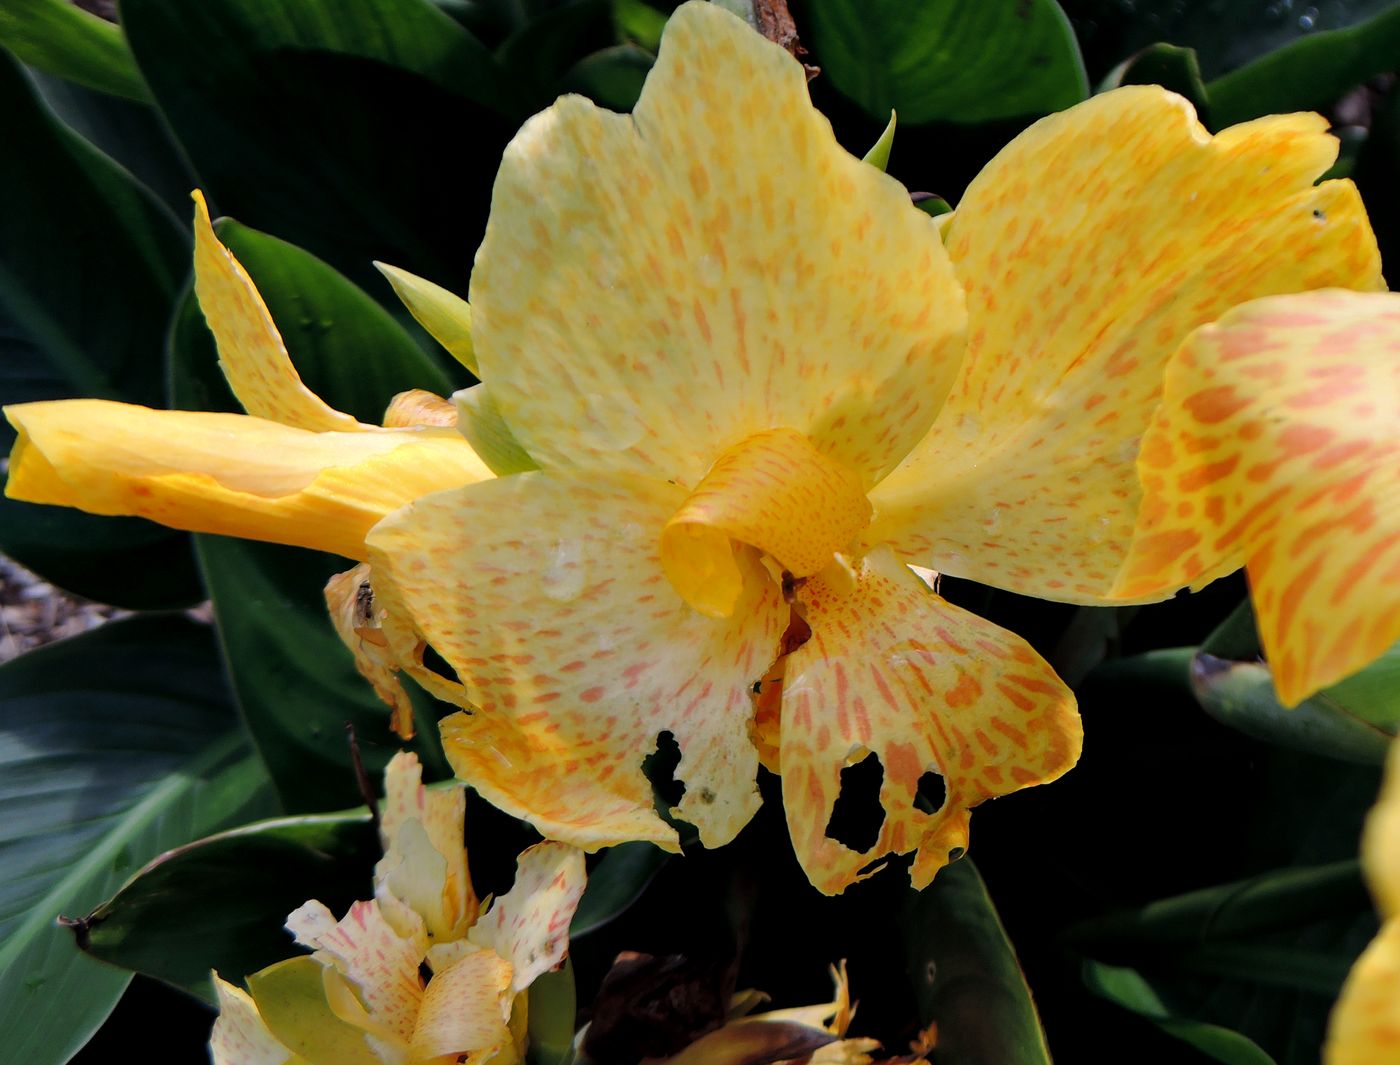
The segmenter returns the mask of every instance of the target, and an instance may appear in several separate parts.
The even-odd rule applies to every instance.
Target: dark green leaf
[[[292,241],[362,282],[370,281],[373,260],[390,262],[463,292],[472,251],[479,243],[498,155],[521,117],[522,98],[488,50],[457,22],[425,0],[367,0],[349,5],[329,0],[270,6],[261,0],[206,0],[196,3],[123,0],[122,19],[133,51],[163,112],[219,211]]]
[[[144,82],[118,27],[65,0],[7,0],[0,8],[0,45],[10,50],[27,65],[100,91],[138,101],[149,98]]]
[[[380,847],[366,809],[344,813],[285,818],[261,822],[216,835],[163,854],[144,868],[88,917],[87,951],[103,961],[158,978],[212,1001],[211,969],[235,984],[251,973],[299,952],[284,927],[285,916],[311,898],[320,900],[339,915],[357,899],[372,897],[372,869]]]
[[[105,897],[148,858],[171,846],[268,810],[265,771],[251,754],[228,700],[210,630],[179,617],[148,617],[114,623],[92,633],[35,651],[0,668],[0,873],[0,1036],[8,1059],[34,1065],[65,1062],[107,1016],[130,976],[82,958],[71,934],[54,923],[59,914],[80,915]]]
[[[164,327],[187,267],[188,243],[174,219],[130,176],[56,120],[39,100],[18,65],[0,53],[0,140],[23,165],[0,167],[0,199],[8,206],[0,215],[0,403],[87,396],[161,405],[164,393]],[[6,500],[0,507],[0,549],[60,586],[88,597],[137,608],[186,606],[202,598],[186,536],[134,519],[95,518],[60,508],[35,506]],[[7,446],[15,439],[8,423],[0,423],[0,445]],[[153,569],[149,563],[158,557],[166,563]]]
[[[639,97],[647,74],[654,62],[655,56],[633,44],[623,44],[598,51],[580,61],[561,80],[561,90],[576,92],[589,97],[599,104],[619,112],[629,112]]]
[[[1395,71],[1400,50],[1400,7],[1392,6],[1366,21],[1344,28],[1316,32],[1218,78],[1207,85],[1215,123],[1225,126],[1273,113],[1327,109],[1351,88],[1365,83],[1378,74]]]
[[[1194,50],[1164,43],[1157,43],[1137,53],[1114,68],[1099,87],[1103,91],[1124,85],[1141,84],[1159,85],[1184,97],[1192,103],[1203,123],[1209,124],[1209,94],[1201,76],[1198,59]]]
[[[1083,980],[1091,990],[1103,997],[1150,1020],[1163,1030],[1201,1051],[1216,1061],[1231,1065],[1275,1065],[1274,1059],[1246,1037],[1237,1032],[1204,1022],[1173,1016],[1151,985],[1133,970],[1113,967],[1094,962],[1085,962]]]
[[[1262,652],[1251,601],[1247,596],[1201,643],[1200,650],[1215,657],[1237,661],[1245,661],[1257,658]]]
[[[963,859],[942,870],[929,888],[910,897],[903,920],[909,968],[922,1021],[938,1023],[937,1059],[941,1065],[1049,1065],[1050,1056],[1031,995],[1014,952],[980,875],[968,859]]]
[[[575,981],[571,962],[566,958],[562,968],[536,978],[528,990],[528,1008],[529,1060],[532,1065],[563,1065],[571,1053],[575,1031],[576,1003]]]
[[[1069,22],[1054,0],[1026,0],[1013,4],[990,4],[974,0],[950,0],[937,4],[911,5],[900,0],[823,0],[808,5],[804,26],[811,57],[840,91],[861,105],[874,118],[883,122],[894,109],[903,123],[938,121],[973,123],[1057,111],[1084,99],[1088,90],[1084,68]]]
[[[558,94],[561,79],[567,71],[593,51],[612,46],[614,42],[609,18],[609,0],[570,0],[530,22],[508,38],[497,52],[498,61],[531,95],[520,104],[527,111],[542,109],[552,103]]]
[[[1325,689],[1293,708],[1285,708],[1279,703],[1267,665],[1260,662],[1240,662],[1221,659],[1203,652],[1197,654],[1192,666],[1192,682],[1201,706],[1216,719],[1257,739],[1314,754],[1370,764],[1381,764],[1400,718],[1400,697],[1391,679],[1400,669],[1400,655],[1392,651],[1389,660],[1374,667],[1380,675],[1373,691],[1367,682],[1353,679],[1352,690],[1375,699],[1367,702],[1367,715],[1356,712],[1336,697],[1337,689]]]
[[[668,859],[668,854],[649,843],[633,842],[610,848],[602,859],[589,873],[588,883],[570,927],[570,937],[579,938],[603,927],[627,910],[640,896]]]

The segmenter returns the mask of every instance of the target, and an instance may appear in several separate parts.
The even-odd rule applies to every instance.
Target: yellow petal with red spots
[[[789,656],[782,699],[781,762],[784,803],[796,854],[816,888],[832,894],[867,876],[885,855],[918,851],[910,874],[916,887],[926,886],[953,850],[967,847],[969,810],[983,800],[1053,780],[1075,765],[1083,736],[1073,696],[1046,663],[1021,638],[942,600],[896,560],[889,548],[878,548],[861,562],[854,591],[845,594],[816,577],[797,592],[813,636]],[[860,853],[826,835],[845,768],[871,755],[878,757],[884,774],[879,798],[885,816],[874,845]],[[923,775],[932,772],[942,777],[946,798],[935,814],[914,805]]]
[[[630,472],[695,487],[719,452],[758,431],[792,427],[869,483],[900,460],[931,422],[962,352],[963,302],[936,228],[897,182],[844,151],[809,99],[802,65],[718,5],[690,2],[673,14],[640,99],[631,115],[609,114],[579,96],[566,97],[527,123],[506,151],[493,194],[492,216],[472,276],[473,337],[483,376],[522,446],[542,466]]]
[[[512,970],[509,961],[489,950],[480,950],[470,954],[446,969],[434,973],[426,988],[411,1045],[412,1062],[416,1062],[445,1055],[461,1055],[476,1051],[490,1054],[512,1042],[507,1024],[511,1011]]]
[[[385,770],[385,796],[380,811],[380,835],[385,854],[383,865],[388,874],[426,883],[421,893],[427,904],[413,907],[423,919],[428,936],[438,943],[460,938],[477,917],[478,902],[469,875],[464,844],[465,791],[459,787],[429,790],[421,784],[422,768],[415,754],[398,752]],[[400,874],[391,858],[409,857],[396,853],[401,836],[410,823],[418,826],[432,852],[440,857],[441,864],[432,861],[430,869],[406,869]],[[402,901],[409,902],[407,896],[395,892]],[[377,866],[376,881],[381,880]]]
[[[352,569],[332,576],[325,586],[324,593],[330,618],[337,634],[352,655],[357,671],[370,683],[378,697],[393,710],[391,725],[394,732],[403,739],[411,739],[414,734],[413,704],[397,675],[400,668],[389,649],[388,641],[382,631],[382,610],[375,606],[369,566],[362,564]]]
[[[807,438],[788,428],[756,434],[723,453],[662,531],[661,560],[673,587],[697,610],[712,617],[728,617],[742,594],[741,569],[734,555],[738,544],[747,544],[768,555],[795,578],[812,576],[831,564],[835,552],[848,550],[869,520],[871,509],[858,475],[818,452]]]
[[[968,291],[968,356],[933,429],[906,463],[871,494],[878,513],[872,535],[892,540],[906,558],[985,583],[1064,602],[1104,602],[1132,537],[1139,503],[1134,467],[1138,443],[1159,400],[1165,362],[1192,330],[1255,297],[1334,286],[1368,290],[1382,287],[1377,249],[1358,194],[1349,181],[1313,182],[1333,161],[1338,147],[1318,115],[1273,116],[1208,136],[1184,100],[1153,86],[1118,89],[1037,123],[1013,141],[970,185],[948,233],[948,250]]]
[[[299,1060],[272,1035],[261,1018],[251,997],[241,989],[222,980],[216,974],[213,979],[219,1012],[210,1035],[210,1049],[213,1065],[295,1065]]]
[[[337,922],[325,905],[312,900],[288,916],[287,926],[299,943],[315,950],[314,958],[337,971],[352,985],[367,1016],[367,1030],[406,1043],[411,1040],[424,990],[418,969],[427,951],[427,937],[420,928],[415,935],[401,936],[388,922],[375,901],[354,902],[344,918]]]
[[[1246,563],[1263,644],[1280,698],[1289,705],[1363,667],[1400,639],[1400,317],[1400,296],[1335,290],[1261,300],[1239,308],[1189,339],[1168,367],[1163,403],[1143,443],[1139,467],[1145,498],[1133,548],[1117,588],[1125,597],[1200,585]]]
[[[513,993],[525,990],[537,977],[561,965],[568,951],[570,925],[587,881],[582,851],[564,844],[545,842],[527,849],[519,857],[512,890],[496,900],[491,908],[470,931],[469,939],[509,960],[513,971],[510,986]]]
[[[11,405],[4,412],[18,432],[5,494],[23,501],[71,506],[97,514],[140,516],[177,528],[315,548],[352,558],[364,558],[364,534],[385,515],[421,495],[493,476],[458,433],[443,429],[317,433],[243,415],[157,410],[100,400],[74,400]]]
[[[424,498],[380,524],[369,537],[376,584],[390,618],[405,619],[456,673],[461,685],[427,679],[434,690],[476,710],[443,722],[444,742],[456,773],[501,809],[531,821],[547,835],[590,849],[641,838],[675,849],[674,833],[653,813],[653,794],[640,766],[662,732],[671,732],[683,755],[676,774],[687,786],[678,814],[695,824],[708,847],[727,842],[757,809],[756,756],[747,734],[753,686],[771,663],[789,611],[776,586],[748,551],[739,553],[751,576],[732,619],[713,619],[698,614],[671,588],[659,560],[660,529],[686,498],[683,490],[660,481],[530,472]],[[415,677],[435,675],[425,668],[401,635],[394,651]]]
[[[221,367],[236,397],[250,415],[312,431],[354,431],[374,428],[328,406],[304,385],[293,365],[283,341],[264,302],[247,272],[215,235],[203,195],[198,190],[192,194],[196,207],[194,222],[194,264],[196,296],[217,344]]]

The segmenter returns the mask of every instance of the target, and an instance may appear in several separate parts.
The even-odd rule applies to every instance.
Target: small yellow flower
[[[210,1039],[214,1065],[427,1065],[468,1060],[475,1065],[516,1065],[524,1060],[526,990],[536,977],[562,963],[568,948],[568,926],[584,888],[583,854],[559,843],[541,843],[520,855],[513,889],[490,906],[480,906],[473,892],[462,846],[464,791],[426,791],[415,755],[400,753],[388,765],[380,829],[386,852],[375,870],[375,899],[356,903],[340,922],[319,902],[309,902],[288,917],[288,929],[315,953],[275,965],[248,978],[251,994],[216,978],[221,1011]]]
[[[1324,1065],[1388,1065],[1400,1059],[1400,743],[1392,743],[1381,797],[1367,820],[1362,850],[1363,866],[1383,920],[1380,932],[1354,965],[1331,1017],[1324,1053]]]
[[[442,429],[343,429],[300,393],[282,352],[268,381],[237,385],[251,413],[289,419],[327,455],[249,486],[234,436],[206,444],[203,417],[64,403],[10,408],[21,435],[9,491],[17,496],[338,550],[373,567],[373,613],[356,615],[361,573],[332,589],[333,608],[365,674],[394,702],[397,668],[466,710],[442,724],[456,773],[501,808],[587,850],[639,838],[675,850],[676,833],[656,815],[641,760],[667,732],[681,748],[679,813],[710,847],[729,841],[756,811],[758,763],[780,773],[793,846],[814,885],[833,893],[872,873],[888,855],[915,852],[911,877],[921,887],[966,843],[973,805],[1061,775],[1077,760],[1082,737],[1072,695],[1025,641],[942,600],[925,566],[1029,595],[1084,604],[1156,600],[1244,561],[1237,551],[1177,570],[1151,537],[1162,512],[1147,464],[1148,506],[1135,469],[1141,439],[1163,398],[1164,367],[1191,334],[1248,300],[1330,287],[1380,289],[1377,246],[1350,181],[1320,182],[1338,150],[1319,115],[1269,117],[1209,136],[1183,99],[1151,86],[1122,88],[1033,125],[992,161],[941,225],[914,209],[899,184],[844,152],[810,102],[801,66],[717,6],[689,2],[675,12],[635,113],[616,116],[570,96],[531,120],[506,150],[471,283],[471,334],[449,313],[450,341],[485,382],[458,397],[459,426],[482,456]],[[860,853],[826,835],[845,767],[878,757],[884,818],[875,844]],[[346,439],[384,452],[327,466]],[[283,459],[260,427],[253,471]],[[915,798],[937,776],[945,798],[931,814]],[[226,365],[242,362],[238,335],[218,336]],[[1217,521],[1213,503],[1188,516],[1176,500],[1172,520]],[[374,462],[393,470],[352,494]],[[418,287],[429,319],[443,297]],[[426,667],[430,645],[451,671]]]

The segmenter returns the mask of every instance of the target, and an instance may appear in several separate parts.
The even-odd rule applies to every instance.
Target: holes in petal
[[[935,812],[942,808],[946,800],[947,794],[946,784],[941,774],[934,770],[929,770],[919,778],[914,801],[916,807],[930,813]]]
[[[864,853],[876,845],[885,815],[879,798],[884,776],[883,767],[877,755],[872,752],[856,764],[847,766],[840,771],[841,788],[825,830],[826,836],[859,853]]]
[[[425,645],[422,654],[421,663],[424,668],[455,685],[460,685],[460,680],[455,670],[444,658],[429,645]]]
[[[679,805],[686,792],[685,784],[676,778],[675,773],[681,759],[681,750],[673,734],[669,730],[658,733],[655,750],[644,758],[642,764],[643,771],[652,785],[658,812],[664,816],[669,814],[672,808]]]

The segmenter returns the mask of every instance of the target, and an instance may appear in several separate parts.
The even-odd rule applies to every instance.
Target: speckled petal
[[[1324,1065],[1392,1065],[1400,1059],[1400,916],[1386,922],[1375,940],[1366,948],[1350,972],[1331,1016],[1323,1057]]]
[[[251,997],[241,989],[222,980],[216,974],[213,979],[220,1013],[212,1029],[209,1044],[213,1065],[290,1065],[298,1059],[268,1031]]]
[[[411,739],[415,733],[412,702],[397,675],[399,667],[389,650],[387,639],[382,632],[381,611],[374,602],[369,566],[362,564],[333,576],[327,582],[324,593],[329,615],[338,636],[351,653],[357,670],[372,686],[376,694],[392,711],[391,727],[402,739]]]
[[[1199,585],[1247,563],[1261,638],[1280,698],[1290,705],[1358,670],[1400,639],[1400,296],[1335,290],[1260,300],[1239,308],[1189,339],[1167,368],[1165,398],[1144,441],[1139,466],[1145,497],[1135,543],[1117,588],[1126,596]]]
[[[1096,604],[1106,599],[1132,536],[1139,500],[1133,462],[1158,399],[1165,362],[1193,329],[1256,297],[1333,286],[1373,290],[1382,287],[1377,249],[1358,194],[1349,181],[1312,182],[1332,163],[1338,147],[1320,115],[1273,116],[1208,136],[1185,101],[1156,87],[1136,86],[1110,92],[1035,124],[998,155],[966,191],[948,235],[948,249],[968,290],[969,340],[967,360],[932,431],[905,464],[871,494],[878,514],[872,535],[891,539],[905,557],[955,575],[1049,599]]]
[[[375,901],[355,902],[343,919],[336,923],[326,907],[313,900],[288,916],[287,925],[300,944],[315,949],[317,958],[339,971],[355,988],[372,1024],[406,1042],[411,1039],[423,991],[418,969],[427,951],[427,939],[420,930],[417,935],[401,936],[386,920]]]
[[[513,967],[512,992],[524,991],[538,976],[561,965],[568,952],[569,927],[587,881],[582,851],[564,844],[545,842],[525,850],[518,859],[515,880],[510,892],[499,898],[469,933],[470,939],[509,960]]]
[[[784,805],[798,858],[817,889],[833,894],[868,875],[883,856],[918,851],[910,874],[916,887],[926,886],[954,849],[966,848],[969,810],[981,801],[1055,779],[1075,764],[1083,736],[1073,696],[1049,667],[1021,638],[950,604],[932,592],[884,547],[862,560],[854,591],[844,595],[817,577],[799,591],[813,637],[789,656],[782,705],[781,762]],[[878,756],[884,774],[879,800],[886,813],[876,844],[862,854],[825,834],[841,784],[840,771],[870,754]],[[914,806],[922,775],[931,771],[943,777],[946,800],[935,814],[926,813]]]
[[[408,428],[424,426],[457,428],[457,409],[451,402],[431,392],[419,389],[412,389],[397,394],[391,399],[384,416],[384,428]]]
[[[712,617],[728,617],[742,594],[742,573],[734,554],[737,544],[748,544],[775,560],[783,570],[800,579],[817,573],[832,563],[835,552],[848,550],[868,521],[872,510],[856,474],[818,452],[807,438],[789,428],[758,433],[724,452],[662,531],[661,561],[674,588],[696,609]]]
[[[369,536],[377,587],[390,617],[408,621],[457,674],[460,690],[416,662],[413,640],[386,628],[398,658],[437,693],[477,710],[443,722],[444,743],[457,774],[503,810],[533,822],[546,835],[592,849],[631,839],[648,839],[674,849],[675,835],[653,812],[653,794],[640,766],[662,732],[671,732],[684,755],[676,772],[687,788],[679,815],[695,824],[707,846],[730,840],[757,808],[755,753],[747,735],[752,685],[770,665],[789,612],[772,580],[746,552],[741,555],[754,572],[734,617],[718,620],[697,614],[672,589],[658,560],[660,530],[686,497],[682,489],[659,482],[531,472],[429,497],[392,515]]]
[[[434,974],[427,986],[412,1043],[414,1061],[446,1055],[457,1055],[477,1051],[493,1053],[512,1041],[507,1024],[511,1011],[512,968],[509,962],[491,950],[481,950],[470,954],[450,967]]]
[[[472,276],[473,335],[482,373],[512,429],[539,465],[637,473],[694,487],[720,451],[757,431],[783,426],[802,432],[869,482],[896,463],[922,434],[935,413],[962,352],[963,303],[936,228],[897,182],[844,151],[810,101],[801,64],[715,4],[689,2],[674,12],[640,100],[630,116],[605,112],[581,97],[568,96],[527,123],[506,151],[494,191],[491,218]]]
[[[380,811],[380,833],[388,868],[394,867],[389,856],[400,857],[396,852],[397,843],[409,821],[419,825],[431,850],[439,856],[442,864],[433,863],[431,878],[423,871],[423,878],[432,880],[438,902],[433,910],[418,909],[430,938],[439,942],[460,938],[477,916],[478,903],[469,875],[464,845],[465,791],[459,787],[427,789],[421,783],[422,770],[417,756],[409,752],[397,752],[385,771],[385,795]]]
[[[23,404],[4,408],[18,434],[5,493],[14,499],[76,507],[96,514],[141,516],[172,527],[315,548],[352,558],[364,558],[364,533],[386,514],[421,495],[493,476],[458,433],[445,429],[315,433],[244,415],[160,410],[99,400],[73,400]]]
[[[263,301],[247,272],[215,235],[203,195],[197,191],[192,195],[196,206],[194,221],[194,264],[196,297],[217,343],[221,367],[237,398],[250,415],[310,431],[351,431],[376,429],[328,406],[304,385],[293,365],[281,337]]]

